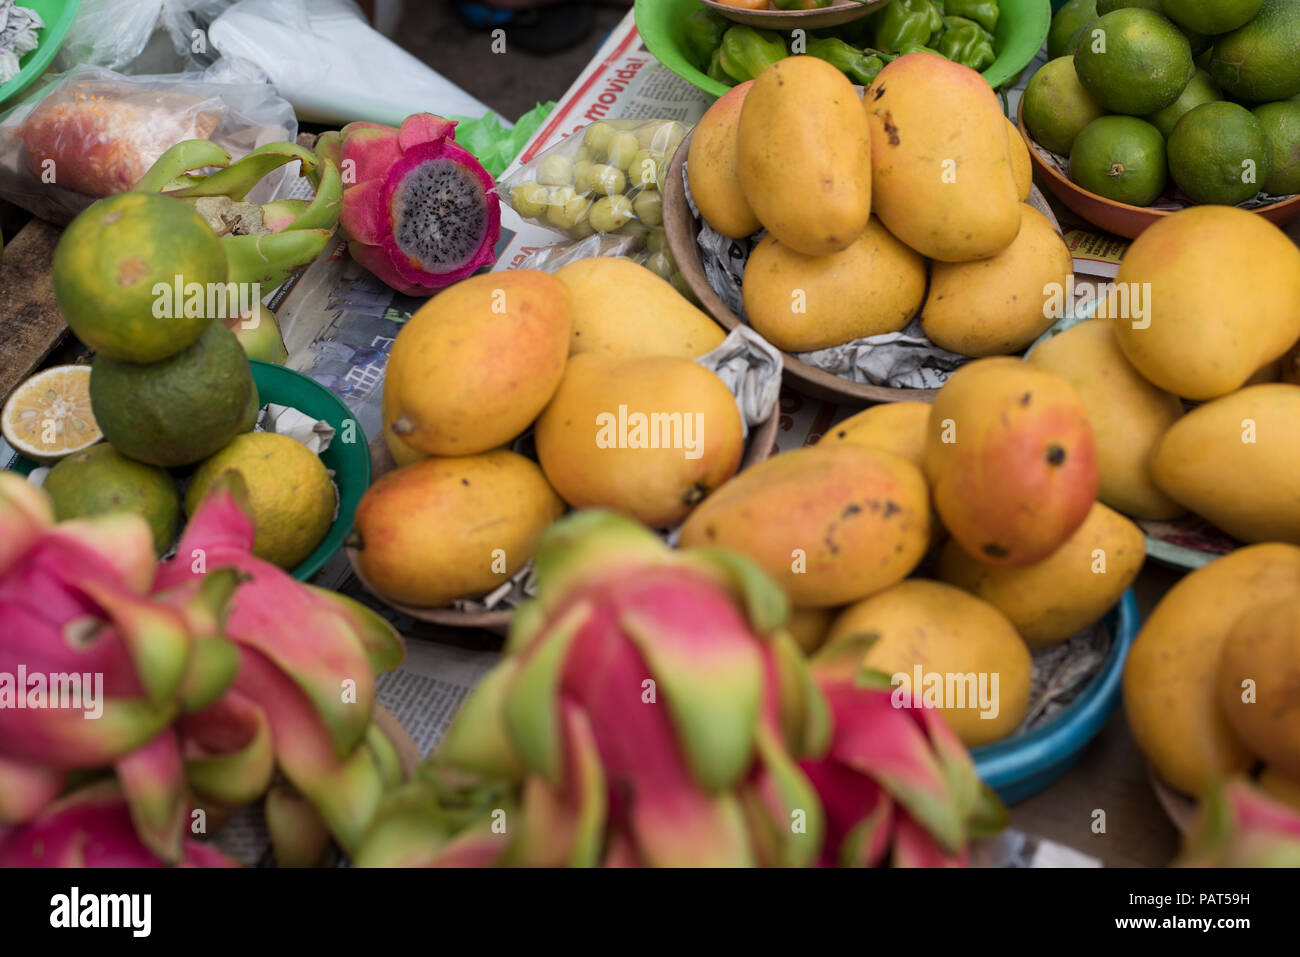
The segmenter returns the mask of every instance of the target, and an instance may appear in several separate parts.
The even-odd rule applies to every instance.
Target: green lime
[[[101,354],[94,359],[89,388],[93,413],[106,439],[123,454],[135,460],[169,468],[197,462],[223,447],[233,437],[246,418],[252,381],[249,363],[237,338],[220,322],[212,322],[195,343],[175,356],[153,364],[124,363]]]
[[[1162,193],[1166,180],[1165,142],[1159,130],[1145,120],[1126,116],[1104,116],[1090,123],[1077,137],[1070,155],[1070,176],[1075,183],[1089,191],[1114,201],[1136,206],[1148,206]]]
[[[121,361],[154,362],[175,354],[195,342],[212,319],[206,315],[187,315],[185,295],[176,303],[173,290],[197,284],[205,290],[227,282],[227,258],[220,240],[193,207],[179,199],[144,193],[123,193],[95,201],[68,226],[55,250],[52,266],[53,287],[59,307],[75,335],[98,353]]]
[[[1145,118],[1158,128],[1163,136],[1168,139],[1179,119],[1189,111],[1205,103],[1218,101],[1223,99],[1222,93],[1209,75],[1204,70],[1198,70],[1183,92],[1173,104]]]
[[[1097,0],[1069,0],[1052,18],[1047,42],[1048,56],[1052,59],[1073,54],[1085,27],[1097,18]]]
[[[1101,107],[1111,112],[1137,116],[1149,115],[1171,105],[1183,91],[1195,72],[1190,44],[1186,36],[1168,19],[1149,10],[1125,8],[1105,15],[1092,25],[1075,53],[1075,66],[1080,81]]]
[[[1212,36],[1235,30],[1252,20],[1260,10],[1264,0],[1162,0],[1164,14],[1185,29]]]
[[[1289,196],[1300,192],[1300,100],[1290,100],[1261,105],[1252,112],[1260,122],[1273,147],[1273,166],[1271,175],[1264,184],[1264,192],[1274,196]]]
[[[1240,102],[1256,104],[1288,99],[1300,93],[1300,3],[1295,0],[1265,0],[1254,19],[1230,33],[1216,37],[1209,72],[1229,97]]]
[[[1144,9],[1159,13],[1162,12],[1161,0],[1097,0],[1097,11],[1099,15],[1104,15],[1117,10],[1131,8]]]
[[[259,392],[254,381],[252,386],[248,403],[244,417],[238,430],[239,434],[248,433],[253,431],[257,423],[261,407]]]
[[[1237,205],[1255,196],[1271,176],[1273,159],[1272,145],[1261,123],[1249,110],[1235,103],[1221,101],[1204,104],[1190,111],[1179,120],[1168,140],[1167,148],[1170,174],[1180,189],[1197,204]]]
[[[126,458],[106,442],[63,458],[52,468],[43,485],[53,504],[57,521],[121,512],[139,515],[147,522],[153,535],[155,551],[160,557],[174,542],[179,522],[180,504],[175,482],[166,470]]]
[[[1031,79],[1023,96],[1023,117],[1026,128],[1036,141],[1046,149],[1062,155],[1068,155],[1075,138],[1080,131],[1105,113],[1080,83],[1076,74],[1073,57],[1066,56],[1047,62]]]

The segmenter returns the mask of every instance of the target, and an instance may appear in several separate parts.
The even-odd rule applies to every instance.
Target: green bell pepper
[[[997,0],[945,0],[945,8],[944,12],[946,16],[958,16],[974,21],[992,34],[995,30],[999,19],[1000,11]]]
[[[701,69],[706,69],[714,52],[721,44],[723,35],[732,22],[707,7],[702,7],[687,16],[683,22],[682,44],[692,64]]]
[[[806,45],[806,54],[826,61],[846,75],[852,82],[864,86],[869,85],[884,66],[884,61],[878,57],[867,53],[852,46],[842,40],[833,38],[809,39]]]
[[[709,78],[717,81],[729,86],[734,86],[736,81],[731,78],[719,65],[720,55],[720,48],[714,50],[710,58],[706,73]]]
[[[788,55],[785,44],[780,35],[770,31],[761,31],[742,25],[732,25],[725,31],[719,51],[718,66],[737,83],[754,79],[767,68]]]
[[[908,43],[903,45],[899,52],[899,56],[904,56],[913,53],[920,52],[942,57],[943,55],[936,49],[922,43]]]
[[[905,44],[924,44],[943,28],[943,17],[931,0],[890,0],[889,4],[882,9],[876,20],[876,30],[874,46],[886,51],[901,51]]]
[[[980,24],[960,16],[949,16],[944,18],[945,30],[937,46],[938,51],[948,59],[977,71],[984,71],[996,60],[992,36]]]

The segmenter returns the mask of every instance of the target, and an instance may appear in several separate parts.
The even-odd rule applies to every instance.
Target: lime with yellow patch
[[[194,208],[181,200],[153,194],[123,193],[94,202],[67,227],[55,251],[52,268],[55,296],[69,326],[79,339],[98,353],[119,360],[149,364],[174,355],[196,341],[213,317],[206,314],[207,291],[227,281],[229,268],[221,241]],[[201,300],[190,295],[196,282],[204,294]]]
[[[56,520],[60,521],[114,513],[137,514],[148,523],[153,537],[155,551],[160,557],[173,544],[179,524],[180,502],[175,482],[167,470],[135,461],[124,456],[108,443],[103,442],[63,458],[53,467],[42,486],[52,501]]]
[[[16,451],[38,462],[48,463],[91,446],[103,437],[93,413],[89,391],[91,367],[83,365],[61,365],[44,370],[26,380],[14,391],[0,412],[0,427],[4,438]]]
[[[187,514],[193,515],[208,489],[219,476],[230,470],[240,472],[247,486],[249,503],[256,529],[253,552],[256,556],[290,571],[307,558],[326,535],[333,521],[336,507],[336,494],[328,472],[317,455],[291,437],[267,432],[256,432],[237,436],[224,448],[203,462],[194,473],[185,500]]]

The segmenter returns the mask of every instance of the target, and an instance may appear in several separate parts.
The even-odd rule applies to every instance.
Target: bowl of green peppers
[[[855,84],[867,86],[888,61],[907,53],[926,50],[978,70],[995,89],[1013,83],[1045,43],[1051,20],[1050,0],[888,0],[852,22],[829,28],[760,29],[721,14],[699,0],[635,0],[635,18],[640,35],[650,52],[674,73],[713,96],[721,96],[733,85],[752,79],[777,60],[792,55],[812,55],[834,64]],[[817,11],[745,11],[765,14]]]

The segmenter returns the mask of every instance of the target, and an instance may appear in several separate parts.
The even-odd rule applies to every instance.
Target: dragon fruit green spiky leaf
[[[275,764],[270,725],[263,708],[233,688],[207,708],[181,719],[180,728],[185,742],[184,771],[187,783],[201,799],[230,807],[237,807],[252,803],[265,793],[272,780]]]
[[[178,690],[178,696],[181,709],[184,713],[192,713],[208,707],[221,697],[233,682],[239,666],[239,654],[237,646],[225,639],[214,635],[201,635],[195,639],[186,673]]]
[[[393,670],[403,662],[405,651],[402,640],[391,624],[376,612],[350,597],[308,584],[308,589],[324,603],[333,607],[336,613],[346,620],[362,643],[373,673],[380,674]]]
[[[329,832],[318,811],[308,800],[286,785],[278,784],[271,787],[266,797],[265,818],[277,867],[290,868],[315,867],[322,861],[329,844]]]
[[[36,815],[60,794],[64,787],[67,776],[65,772],[42,765],[16,761],[0,757],[0,828],[28,820]]]
[[[826,866],[855,867],[873,867],[885,860],[892,840],[894,804],[887,792],[855,770],[831,761],[801,762],[802,770],[819,796],[826,820],[826,839],[823,847],[821,863]]]
[[[750,626],[760,636],[770,635],[785,625],[789,617],[790,605],[786,594],[748,557],[724,549],[708,547],[697,547],[682,555],[683,560],[691,566],[716,574],[733,589],[742,600]]]
[[[245,577],[236,594],[225,624],[227,636],[242,646],[255,648],[267,657],[303,691],[329,733],[336,758],[348,755],[364,738],[374,701],[374,677],[365,645],[351,622],[356,618],[339,613],[337,604],[302,586],[281,569],[254,557],[251,552],[252,523],[247,510],[243,478],[233,471],[218,478],[188,523],[174,559],[159,566],[157,581],[158,588],[171,588],[195,576],[193,555],[203,554],[205,569],[226,566],[237,568]],[[344,695],[343,681],[350,681],[349,693]],[[392,642],[400,647],[400,639],[394,635]]]
[[[211,140],[205,139],[180,141],[166,150],[135,185],[132,191],[153,193],[162,191],[186,174],[210,167],[225,168],[231,164],[232,158],[230,154]]]
[[[817,860],[825,839],[825,820],[821,803],[813,786],[786,751],[777,732],[767,722],[759,725],[756,743],[761,761],[742,790],[742,797],[759,852],[759,862],[765,866],[800,867],[809,866]]]
[[[61,522],[49,529],[45,539],[74,541],[78,547],[92,551],[113,568],[119,576],[117,580],[125,589],[138,595],[149,593],[156,569],[152,535],[146,522],[138,516],[126,513],[109,513],[102,515]]]
[[[301,175],[308,176],[315,171],[318,159],[315,153],[294,143],[272,142],[255,148],[238,160],[203,177],[191,186],[167,191],[167,195],[182,198],[202,196],[227,196],[240,201],[265,177],[276,170],[295,161],[301,162]]]
[[[88,785],[53,802],[35,819],[0,833],[0,867],[159,867],[165,864],[139,839],[129,809],[117,782],[112,779]],[[179,864],[184,867],[238,867],[238,863],[204,844],[185,839]]]
[[[439,745],[437,759],[447,765],[489,781],[517,781],[523,779],[525,768],[511,740],[506,718],[505,696],[513,681],[519,662],[518,657],[509,657],[492,669],[482,678],[459,708]]]
[[[115,768],[136,832],[140,839],[155,855],[168,864],[177,864],[182,857],[186,808],[185,783],[178,739],[174,729],[168,728],[150,742],[126,755],[117,762]]]
[[[54,521],[50,499],[37,487],[18,474],[0,470],[0,576],[5,573]]]
[[[157,707],[174,699],[187,670],[193,639],[181,614],[170,607],[99,582],[87,581],[79,586],[107,615],[125,641],[132,657],[136,674],[142,685],[147,699]]]
[[[931,868],[966,867],[969,860],[969,851],[964,845],[958,852],[951,852],[935,840],[930,831],[905,813],[900,813],[895,823],[892,861],[893,867],[912,868]]]
[[[367,730],[364,746],[370,751],[371,756],[379,770],[382,783],[386,789],[394,788],[401,784],[404,778],[404,773],[400,757],[393,743],[377,723],[372,723]]]
[[[269,721],[277,765],[288,780],[318,808],[334,836],[344,851],[354,851],[377,808],[385,790],[380,768],[367,748],[355,747],[342,759],[336,755],[333,742],[314,707],[300,688],[260,651],[246,645],[241,647],[241,665],[234,689],[261,705]]]
[[[556,867],[560,866],[589,867],[599,863],[602,850],[607,809],[605,779],[593,732],[586,715],[570,702],[562,706],[561,720],[563,727],[565,772],[563,785],[556,787],[539,774],[531,777],[524,783],[519,830],[510,850],[509,864],[525,866]]]
[[[1182,867],[1300,867],[1300,815],[1292,807],[1265,795],[1244,778],[1212,783],[1201,800],[1195,825],[1185,840],[1183,850],[1174,865]]]
[[[493,178],[470,153],[454,142],[454,122],[427,113],[408,116],[399,129],[355,122],[341,129],[338,154],[344,189],[340,224],[350,237],[349,250],[355,260],[397,291],[412,295],[428,295],[467,276],[495,259],[494,248],[500,232],[500,211]]]
[[[771,686],[769,698],[778,704],[776,718],[783,732],[787,744],[797,757],[821,758],[829,746],[831,730],[829,707],[806,662],[802,651],[787,631],[781,630],[770,636],[771,653],[767,679]]]

